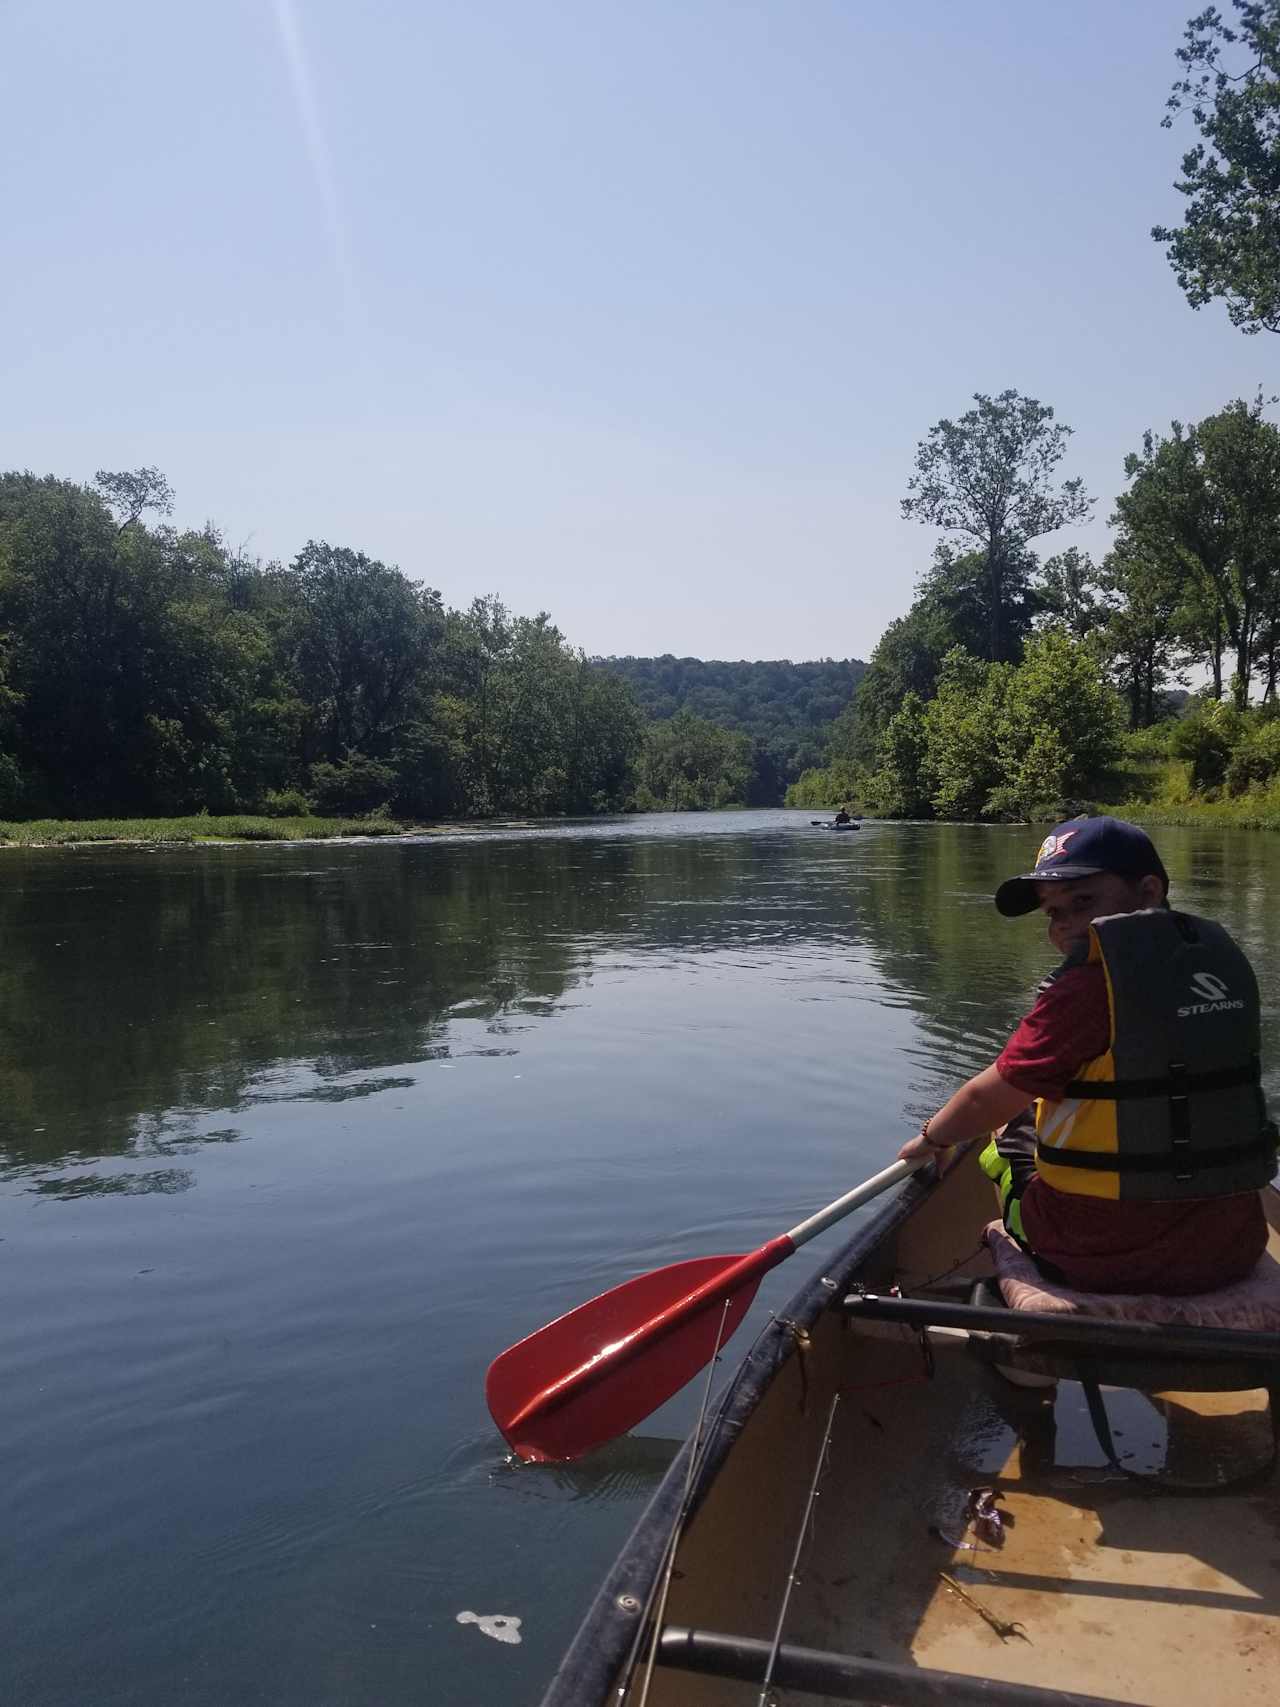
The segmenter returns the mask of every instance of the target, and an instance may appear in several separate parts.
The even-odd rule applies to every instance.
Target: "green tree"
[[[18,713],[21,706],[21,695],[9,685],[9,663],[10,641],[7,635],[0,633],[0,818],[15,816],[21,807],[25,793],[25,783],[16,754],[18,731]],[[0,563],[0,579],[4,566]]]
[[[957,642],[947,615],[935,602],[918,598],[904,617],[894,619],[885,630],[872,653],[865,674],[849,707],[833,725],[830,739],[831,759],[857,763],[875,764],[884,732],[908,693],[914,693],[922,701],[933,697],[942,660]]]
[[[337,763],[319,762],[312,767],[312,786],[316,809],[325,814],[367,813],[388,805],[396,786],[396,774],[391,765],[354,753]]]
[[[628,682],[595,668],[579,653],[572,664],[570,687],[571,726],[566,765],[567,784],[566,809],[577,813],[620,809],[630,792],[633,771],[645,741],[645,721]]]
[[[1040,618],[1043,624],[1058,628],[1075,639],[1082,640],[1095,631],[1104,614],[1102,594],[1103,582],[1101,572],[1087,553],[1073,547],[1045,561],[1040,570],[1037,590]]]
[[[77,814],[95,810],[150,810],[164,800],[176,752],[185,766],[208,736],[211,712],[204,689],[224,663],[216,635],[181,609],[164,540],[139,525],[118,526],[100,495],[68,482],[13,474],[0,479],[0,552],[7,566],[1,593],[0,626],[11,633],[13,686],[22,696],[18,753],[30,780],[34,801]]]
[[[923,702],[933,698],[943,658],[956,645],[978,657],[986,651],[990,632],[990,583],[981,553],[956,556],[944,549],[921,581],[910,611],[890,624],[874,650],[851,705],[832,727],[829,743],[832,759],[855,765],[878,766],[883,735],[907,693],[915,693]],[[1003,583],[1003,626],[1013,659],[1019,658],[1040,603],[1032,583],[1033,559],[1024,552],[1009,565]]]
[[[146,511],[151,510],[162,516],[172,514],[175,495],[165,476],[156,467],[144,467],[133,471],[115,472],[100,470],[95,474],[93,487],[115,516],[121,531],[137,523]]]
[[[1171,745],[1174,754],[1190,762],[1192,788],[1198,791],[1217,789],[1225,780],[1235,749],[1247,727],[1245,715],[1234,706],[1215,702],[1194,704],[1176,726]]]
[[[636,804],[644,810],[706,810],[745,802],[751,778],[751,744],[749,738],[683,711],[668,720],[650,725],[638,768]]]
[[[994,816],[1063,815],[1097,787],[1120,753],[1121,715],[1117,699],[1104,680],[1096,654],[1064,633],[1048,632],[1029,641],[1022,664],[1012,672],[1000,696],[995,742],[1002,780],[986,802],[985,811]]]
[[[1109,603],[1099,614],[1101,626],[1095,630],[1113,680],[1127,702],[1130,729],[1147,728],[1157,720],[1162,696],[1182,659],[1178,636],[1184,623],[1186,587],[1179,565],[1153,554],[1122,533],[1102,566],[1100,581]]]
[[[910,694],[886,731],[870,792],[875,803],[890,814],[915,816],[930,807],[941,818],[1002,818],[1062,814],[1100,784],[1119,753],[1121,720],[1119,701],[1104,680],[1096,649],[1056,629],[1029,639],[1021,665],[987,663],[956,647],[945,658],[935,698],[924,707]]]
[[[1167,439],[1145,433],[1142,453],[1128,456],[1124,465],[1130,488],[1117,499],[1115,518],[1136,545],[1167,564],[1171,573],[1180,567],[1188,581],[1185,609],[1201,613],[1202,639],[1214,668],[1216,691],[1221,693],[1221,651],[1223,638],[1236,657],[1231,693],[1238,708],[1247,705],[1258,637],[1275,602],[1280,563],[1280,431],[1263,417],[1261,395],[1250,404],[1237,399],[1216,414],[1188,428],[1175,421]]]
[[[1168,260],[1190,305],[1197,309],[1216,298],[1224,299],[1232,322],[1247,333],[1280,331],[1280,0],[1232,0],[1236,16],[1233,28],[1213,5],[1189,20],[1177,56],[1183,70],[1174,84],[1163,123],[1169,128],[1178,114],[1189,111],[1202,139],[1183,155],[1177,190],[1188,199],[1181,227],[1154,226],[1151,236],[1166,247]]]
[[[444,614],[437,592],[414,584],[398,570],[350,549],[310,540],[294,561],[290,575],[293,607],[287,643],[299,692],[313,719],[317,755],[334,764],[357,752],[373,758],[384,757],[408,716],[418,678],[428,668],[442,637]]]
[[[988,663],[956,647],[945,658],[936,694],[925,710],[926,750],[922,771],[935,810],[940,817],[976,819],[986,814],[991,796],[1005,779],[1004,758],[995,739],[1004,718],[1004,702],[1014,666]]]
[[[929,728],[924,703],[916,692],[908,692],[886,728],[881,743],[873,791],[873,801],[878,810],[888,816],[913,818],[931,816],[932,808],[928,763],[928,742]]]
[[[974,407],[956,421],[945,419],[937,423],[917,448],[914,472],[902,503],[902,515],[973,541],[981,557],[988,596],[988,629],[984,650],[989,661],[1004,661],[1017,654],[1007,615],[1010,593],[1032,541],[1059,528],[1088,519],[1092,504],[1078,478],[1056,485],[1056,469],[1065,454],[1071,429],[1055,421],[1052,407],[1008,389],[994,398],[977,393]]]

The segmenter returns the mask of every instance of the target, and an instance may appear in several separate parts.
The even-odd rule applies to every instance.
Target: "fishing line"
[[[757,1707],[768,1707],[773,1674],[792,1591],[798,1579],[797,1574],[803,1549],[809,1534],[813,1506],[818,1496],[819,1484],[828,1466],[831,1437],[840,1396],[838,1391],[832,1398],[825,1429],[807,1498],[781,1604]]]
[[[713,1378],[732,1301],[731,1297],[724,1300],[714,1348],[707,1370],[707,1374],[691,1447],[682,1496],[657,1574],[650,1587],[616,1695],[620,1702],[626,1697],[646,1633],[651,1636],[645,1671],[637,1707],[646,1707],[658,1646],[658,1639],[674,1569],[674,1562],[688,1509],[695,1475],[700,1466],[704,1442],[703,1435]],[[650,1623],[656,1597],[659,1603]]]

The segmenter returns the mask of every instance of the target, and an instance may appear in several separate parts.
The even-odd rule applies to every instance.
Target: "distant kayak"
[[[857,831],[860,827],[858,822],[839,823],[831,821],[821,821],[815,820],[811,822],[811,826],[828,830],[843,831]]]

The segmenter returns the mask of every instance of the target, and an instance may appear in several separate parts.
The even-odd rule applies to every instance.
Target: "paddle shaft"
[[[788,1232],[767,1242],[755,1251],[731,1261],[723,1270],[647,1320],[536,1393],[507,1423],[508,1436],[536,1416],[565,1403],[622,1360],[632,1361],[648,1347],[698,1312],[750,1286],[754,1290],[763,1274],[788,1258],[798,1247],[916,1171],[923,1159],[897,1162],[870,1178]]]
[[[792,1249],[798,1248],[864,1204],[870,1201],[917,1170],[926,1158],[913,1161],[899,1161],[884,1169],[793,1228],[783,1237],[790,1242]]]

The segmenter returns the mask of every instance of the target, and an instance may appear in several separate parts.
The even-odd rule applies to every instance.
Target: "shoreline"
[[[450,820],[423,823],[377,818],[271,818],[239,813],[234,815],[196,815],[167,819],[34,820],[27,823],[0,821],[0,850],[113,847],[145,848],[300,843],[319,845],[392,838],[428,840],[435,837],[481,835],[495,831],[529,829],[573,822],[596,822],[559,816]],[[1149,802],[1131,799],[1118,803],[1096,803],[1093,810],[1148,826],[1237,828],[1263,831],[1280,829],[1280,808],[1267,799],[1246,795],[1226,800],[1172,803]],[[987,822],[983,820],[911,820],[915,822]]]
[[[1229,829],[1280,830],[1280,806],[1269,800],[1245,795],[1225,800],[1172,804],[1134,800],[1099,807],[1100,811],[1136,823],[1161,827],[1185,827],[1208,826]]]
[[[569,821],[564,819],[498,818],[421,823],[383,819],[364,820],[344,818],[277,819],[240,814],[178,817],[171,819],[32,820],[28,824],[0,822],[0,851],[51,848],[226,846],[287,843],[334,844],[351,841],[412,838],[423,839],[447,835],[481,834],[492,830],[531,829],[543,824]]]

